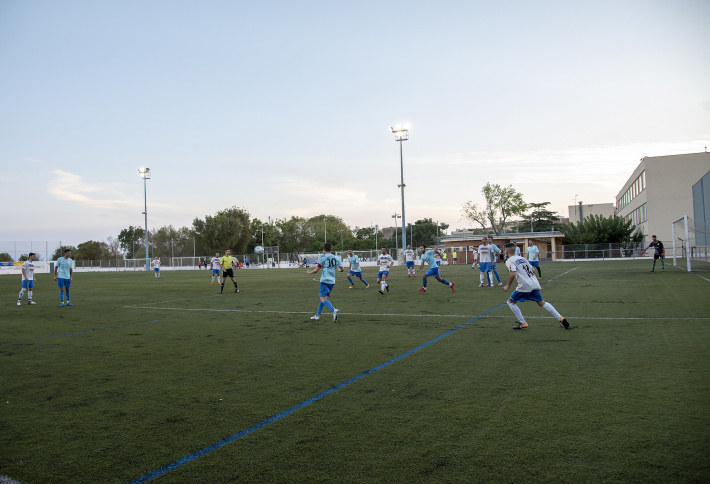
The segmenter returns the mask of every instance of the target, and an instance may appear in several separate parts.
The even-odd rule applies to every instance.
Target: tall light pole
[[[146,267],[146,271],[150,271],[150,259],[148,245],[148,234],[147,211],[147,179],[151,179],[151,172],[149,168],[139,168],[138,171],[140,175],[144,181],[144,209],[143,213],[145,217],[145,245]]]
[[[325,217],[323,218],[324,222],[324,244],[327,243],[327,218]]]
[[[409,139],[408,129],[400,128],[391,128],[391,130],[395,136],[395,140],[399,142],[400,146],[400,158],[401,178],[401,182],[399,186],[401,189],[402,211],[402,217],[401,215],[402,222],[403,248],[406,247],[406,229],[405,212],[404,191],[405,185],[403,179],[403,149],[402,142]]]

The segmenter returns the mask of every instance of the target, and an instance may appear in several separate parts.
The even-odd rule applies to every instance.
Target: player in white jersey
[[[151,260],[151,268],[152,266],[155,274],[155,278],[160,279],[160,261],[158,257],[159,256],[155,256],[153,260],[152,262]]]
[[[377,277],[377,281],[381,286],[379,293],[384,295],[385,290],[389,293],[389,284],[386,283],[386,279],[389,273],[389,269],[394,265],[394,261],[388,253],[388,249],[385,247],[381,247],[381,253],[378,257],[378,263],[379,271]]]
[[[28,260],[23,263],[22,268],[22,278],[21,289],[18,296],[17,305],[20,306],[22,297],[26,290],[28,294],[28,305],[35,305],[36,303],[32,300],[33,290],[36,282],[33,262],[36,257],[35,253],[29,253]]]
[[[473,263],[471,267],[473,269],[476,267],[478,259],[478,252],[474,247],[473,252]]]
[[[488,244],[491,248],[492,253],[491,270],[493,274],[496,278],[498,282],[498,286],[501,286],[502,284],[500,277],[497,271],[497,261],[501,250],[493,243],[493,239],[489,235],[488,240]],[[492,277],[491,280],[492,282]]]
[[[540,291],[541,287],[533,268],[527,259],[515,255],[515,244],[509,243],[504,246],[508,258],[505,264],[509,270],[509,280],[502,290],[507,291],[514,280],[517,280],[518,285],[515,291],[511,295],[507,302],[508,305],[518,320],[518,324],[512,329],[523,329],[528,327],[528,323],[524,319],[521,311],[517,304],[528,300],[537,302],[539,306],[546,310],[551,314],[563,325],[565,329],[569,329],[569,324],[566,318],[562,317],[551,304],[543,300]]]
[[[480,287],[488,286],[492,286],[492,278],[490,273],[491,269],[492,252],[487,240],[487,236],[482,238],[482,244],[478,248],[478,257],[480,273]],[[484,284],[484,277],[486,277],[487,283]]]
[[[215,280],[215,275],[217,278],[218,285],[221,285],[221,281],[220,277],[221,269],[222,268],[219,253],[215,253],[215,256],[210,260],[210,264],[212,276],[212,280],[211,285],[213,285]]]
[[[414,262],[415,258],[415,251],[411,247],[411,245],[407,245],[407,249],[404,252],[404,256],[405,264],[407,268],[408,277],[415,276],[416,278],[416,271]]]
[[[361,280],[365,284],[366,288],[369,288],[369,284],[367,282],[363,277],[362,272],[360,265],[360,261],[358,256],[354,254],[353,249],[348,249],[348,260],[350,268],[347,274],[347,277],[350,283],[349,289],[356,287],[352,279],[353,275]]]

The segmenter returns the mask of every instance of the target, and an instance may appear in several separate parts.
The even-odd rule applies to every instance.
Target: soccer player
[[[21,289],[18,296],[17,305],[20,306],[22,297],[26,290],[28,294],[28,305],[33,305],[37,304],[32,299],[33,289],[36,282],[33,262],[36,257],[36,253],[29,253],[28,260],[23,263],[21,272],[22,276]]]
[[[338,309],[334,308],[328,299],[334,287],[335,281],[335,273],[336,269],[342,272],[344,271],[342,261],[337,257],[331,254],[332,247],[329,242],[324,245],[323,253],[319,258],[315,267],[311,270],[306,271],[307,274],[314,274],[322,269],[319,292],[320,298],[318,309],[316,314],[309,319],[314,320],[319,320],[324,306],[333,312],[333,322],[337,321],[338,317]]]
[[[235,288],[235,293],[238,293],[239,291],[236,281],[234,277],[233,266],[235,262],[234,258],[230,255],[232,250],[227,249],[224,256],[220,259],[220,264],[223,269],[222,280],[220,287],[220,294],[222,294],[224,289],[224,285],[226,281],[227,277],[229,277],[233,283]]]
[[[366,288],[369,288],[369,284],[364,280],[361,269],[360,264],[359,257],[356,255],[354,255],[353,249],[348,249],[348,261],[350,265],[350,268],[347,274],[347,277],[350,283],[349,289],[356,287],[352,279],[353,275],[357,277],[365,284]]]
[[[488,244],[491,249],[491,271],[495,276],[498,282],[498,286],[502,285],[501,279],[497,271],[497,261],[501,250],[493,243],[493,239],[490,236],[486,239],[488,240]],[[491,276],[491,285],[493,285],[492,278]]]
[[[509,243],[504,246],[508,258],[505,264],[509,270],[509,277],[507,283],[502,289],[507,292],[514,279],[517,280],[518,285],[515,291],[511,295],[507,302],[508,305],[518,320],[518,324],[512,329],[523,329],[528,327],[528,323],[524,319],[521,311],[517,304],[528,300],[537,302],[539,306],[546,310],[556,318],[563,325],[565,329],[569,329],[569,324],[567,320],[559,314],[555,308],[549,303],[544,301],[540,293],[541,286],[529,261],[522,257],[515,255],[515,244]]]
[[[72,269],[73,262],[70,257],[71,253],[71,249],[64,249],[64,256],[58,259],[55,264],[55,271],[54,280],[58,282],[58,286],[60,290],[60,302],[59,307],[65,306],[64,298],[64,294],[66,290],[66,306],[74,306],[70,301],[70,289],[73,276],[73,267]]]
[[[480,287],[489,286],[493,286],[492,281],[492,277],[490,273],[491,269],[491,249],[488,245],[488,241],[487,237],[482,237],[482,243],[478,249],[479,259],[480,281]],[[484,276],[488,280],[484,285]]]
[[[473,261],[474,261],[471,267],[473,269],[476,267],[478,259],[478,252],[474,247],[473,252]]]
[[[432,276],[436,278],[440,282],[446,285],[450,286],[452,293],[454,290],[454,284],[447,281],[441,277],[439,267],[434,256],[441,251],[435,246],[431,249],[427,250],[426,245],[422,244],[419,249],[422,254],[420,270],[423,268],[426,262],[430,267],[422,278],[423,287],[418,290],[421,292],[426,292],[427,281],[427,277]]]
[[[538,274],[541,279],[541,270],[539,264],[539,248],[535,245],[534,245],[532,240],[528,240],[527,254],[527,258],[531,266],[537,269]]]
[[[394,262],[393,258],[388,254],[388,250],[385,246],[381,248],[381,253],[378,257],[378,261],[379,271],[377,277],[377,281],[381,286],[379,293],[383,295],[385,290],[389,293],[389,284],[386,283],[386,279],[389,273],[389,269],[393,266]]]
[[[407,245],[407,249],[404,252],[404,256],[405,264],[407,268],[408,277],[411,277],[413,274],[416,278],[416,271],[414,261],[415,257],[415,253],[411,246],[412,245]]]
[[[453,250],[452,253],[452,261],[455,266],[457,263],[457,254],[456,250]]]
[[[211,285],[214,285],[215,276],[217,277],[217,281],[220,286],[221,284],[220,274],[221,268],[221,264],[220,260],[219,253],[218,251],[210,261],[210,265],[212,274],[212,280]]]
[[[159,256],[155,256],[153,261],[151,261],[151,265],[153,268],[155,274],[155,278],[160,279],[160,261],[158,257]]]
[[[657,239],[656,235],[652,235],[652,241],[647,248],[643,250],[641,254],[643,255],[648,248],[654,247],[654,259],[653,266],[651,272],[655,272],[656,261],[660,258],[662,266],[662,271],[664,271],[664,261],[665,257],[664,250],[664,246],[662,242]]]

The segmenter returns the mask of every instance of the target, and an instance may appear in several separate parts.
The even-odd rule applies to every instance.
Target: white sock
[[[480,283],[483,284],[484,280],[484,273],[482,272],[480,272]]]
[[[491,284],[492,286],[493,282],[492,274],[491,272],[487,272],[489,284]]]
[[[32,300],[32,295],[33,291],[32,290],[28,290],[28,302]]]
[[[23,295],[26,290],[25,288],[21,288],[21,289],[18,296],[18,300],[21,300]]]
[[[548,302],[547,302],[541,307],[546,310],[551,314],[557,319],[560,320],[561,316],[552,305]]]
[[[385,289],[385,282],[383,282],[385,281],[381,282],[381,290],[384,291]]]
[[[519,307],[517,307],[517,304],[509,301],[506,302],[517,319],[520,323],[525,323],[522,313]]]

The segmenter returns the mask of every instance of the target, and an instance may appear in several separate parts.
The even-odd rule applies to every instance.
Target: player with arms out
[[[361,269],[360,264],[359,257],[356,255],[354,255],[353,249],[348,249],[348,260],[350,268],[347,274],[347,277],[350,283],[349,289],[356,287],[352,279],[353,275],[361,280],[365,284],[366,288],[369,288],[369,284],[364,280]]]
[[[389,293],[389,284],[386,283],[386,279],[389,273],[389,269],[394,265],[394,261],[388,253],[388,249],[385,247],[381,247],[381,253],[378,257],[378,261],[379,271],[377,277],[377,281],[381,286],[379,293],[383,295],[385,290]]]
[[[423,287],[418,290],[421,292],[426,292],[427,278],[431,276],[435,277],[440,283],[450,286],[452,293],[454,290],[454,284],[449,282],[441,277],[439,266],[436,261],[435,254],[440,253],[438,247],[434,246],[434,248],[427,250],[426,245],[422,244],[419,249],[422,255],[421,261],[420,271],[426,262],[430,267],[422,278]]]
[[[220,260],[219,253],[217,252],[214,257],[210,259],[210,264],[212,276],[212,280],[211,285],[214,285],[215,275],[217,278],[218,285],[221,285],[220,272],[222,267]]]
[[[55,271],[54,280],[57,281],[60,291],[60,302],[59,307],[65,307],[64,297],[64,293],[66,290],[66,306],[74,306],[70,301],[70,289],[73,276],[73,262],[70,257],[71,253],[71,249],[65,249],[64,256],[58,259],[55,264]]]
[[[227,249],[224,256],[220,259],[220,264],[223,269],[222,281],[220,285],[220,294],[222,294],[227,277],[229,277],[233,283],[235,288],[235,293],[238,293],[239,291],[235,277],[234,279],[233,265],[235,265],[235,261],[231,254],[231,250]]]
[[[506,285],[502,288],[506,292],[514,280],[517,280],[518,285],[515,291],[511,295],[507,303],[518,321],[518,324],[512,329],[523,329],[528,327],[528,323],[524,319],[521,311],[516,303],[527,301],[534,301],[541,307],[546,310],[551,314],[563,325],[565,329],[569,329],[569,324],[567,320],[559,314],[551,304],[543,300],[540,291],[541,287],[533,269],[528,260],[520,256],[515,256],[515,244],[509,243],[504,246],[507,256],[506,265],[509,270],[509,278]]]
[[[36,282],[33,262],[36,257],[36,253],[29,253],[28,260],[23,263],[21,272],[22,278],[21,289],[18,296],[17,305],[20,306],[22,297],[26,290],[28,294],[28,305],[35,305],[36,303],[32,300],[33,290]]]
[[[407,268],[408,278],[412,275],[416,277],[416,271],[414,261],[415,257],[415,253],[411,246],[412,245],[407,245],[407,249],[404,252],[404,256],[405,264]]]
[[[647,248],[641,252],[642,256],[645,252],[645,251],[652,247],[654,248],[654,259],[653,266],[651,272],[654,272],[655,270],[656,261],[660,258],[662,266],[662,271],[664,271],[664,261],[665,257],[664,250],[664,246],[662,242],[657,239],[656,235],[652,235],[652,241]]]
[[[315,274],[322,269],[319,292],[320,298],[318,309],[316,314],[309,319],[314,320],[319,320],[324,306],[333,312],[333,322],[337,321],[339,310],[333,307],[331,303],[328,299],[335,285],[335,273],[336,269],[344,273],[342,262],[338,257],[331,254],[332,247],[329,242],[324,245],[323,253],[319,258],[316,265],[313,269],[305,271],[308,274]]]

